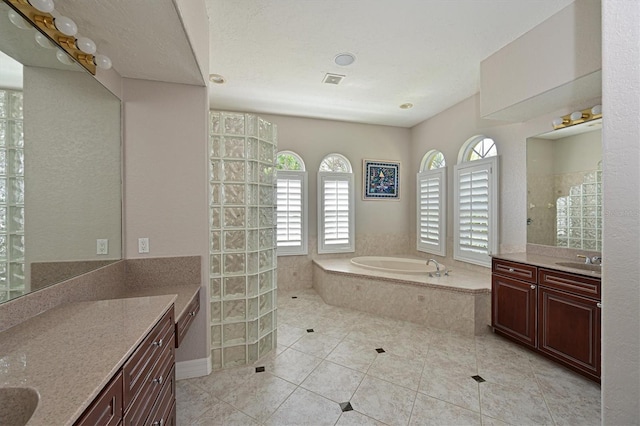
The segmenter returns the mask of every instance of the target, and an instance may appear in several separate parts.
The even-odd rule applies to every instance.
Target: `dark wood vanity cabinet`
[[[535,267],[503,261],[494,260],[492,267],[492,325],[494,329],[525,345],[532,347],[536,347],[537,296],[536,273]]]
[[[178,348],[200,309],[200,303],[199,299],[200,291],[199,289],[188,304],[186,309],[182,315],[177,319],[175,326],[175,347]]]
[[[494,258],[492,264],[492,326],[495,332],[524,345],[596,381],[600,381],[600,361],[601,283],[600,279]]]
[[[77,426],[114,426],[118,425],[135,426],[149,425],[158,426],[175,425],[175,318],[173,305],[156,324],[125,363],[117,374],[75,424]]]

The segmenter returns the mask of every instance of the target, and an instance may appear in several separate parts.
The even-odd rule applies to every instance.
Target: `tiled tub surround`
[[[435,328],[469,336],[489,333],[491,299],[490,292],[491,284],[490,271],[474,272],[454,269],[449,276],[429,277],[427,273],[423,275],[393,273],[366,269],[351,264],[350,259],[322,259],[314,261],[313,272],[314,288],[327,304],[358,310],[385,317],[416,323]]]
[[[30,387],[35,389],[41,398],[29,424],[30,426],[71,425],[85,410],[174,301],[176,296],[155,296],[149,297],[69,303],[58,306],[0,333],[0,387]]]

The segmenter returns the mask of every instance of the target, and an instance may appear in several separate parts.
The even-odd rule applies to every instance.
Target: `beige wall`
[[[556,174],[577,172],[595,170],[598,164],[602,159],[602,130],[597,130],[559,139],[554,141],[553,170]]]
[[[125,257],[129,259],[135,258],[198,255],[203,258],[201,303],[202,311],[177,354],[178,361],[208,357],[206,320],[208,316],[208,203],[207,170],[208,100],[206,87],[200,87],[140,80],[123,79],[124,97],[124,168],[125,172],[124,203]],[[150,253],[138,254],[138,240],[141,236],[149,238]]]
[[[640,143],[640,1],[603,0],[603,109],[604,113],[603,144],[604,229],[603,306],[602,352],[603,372],[602,387],[603,425],[640,425],[640,316],[640,247],[638,243],[640,232]]]

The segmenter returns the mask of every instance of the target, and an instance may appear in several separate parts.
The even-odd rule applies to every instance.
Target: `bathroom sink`
[[[39,395],[33,388],[11,387],[4,387],[0,389],[0,425],[7,426],[22,426],[26,425],[37,407],[39,400]]]
[[[557,262],[556,265],[578,269],[596,272],[600,273],[602,269],[601,270],[601,265],[588,264],[584,263],[576,262]]]

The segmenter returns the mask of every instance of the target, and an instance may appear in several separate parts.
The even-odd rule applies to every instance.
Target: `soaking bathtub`
[[[363,256],[350,259],[315,259],[313,266],[313,287],[327,304],[368,312],[385,317],[408,321],[465,335],[477,335],[489,333],[491,297],[491,276],[489,270],[453,270],[449,276],[429,276],[429,272],[435,272],[436,268],[433,264],[426,265],[427,259],[387,256]]]

